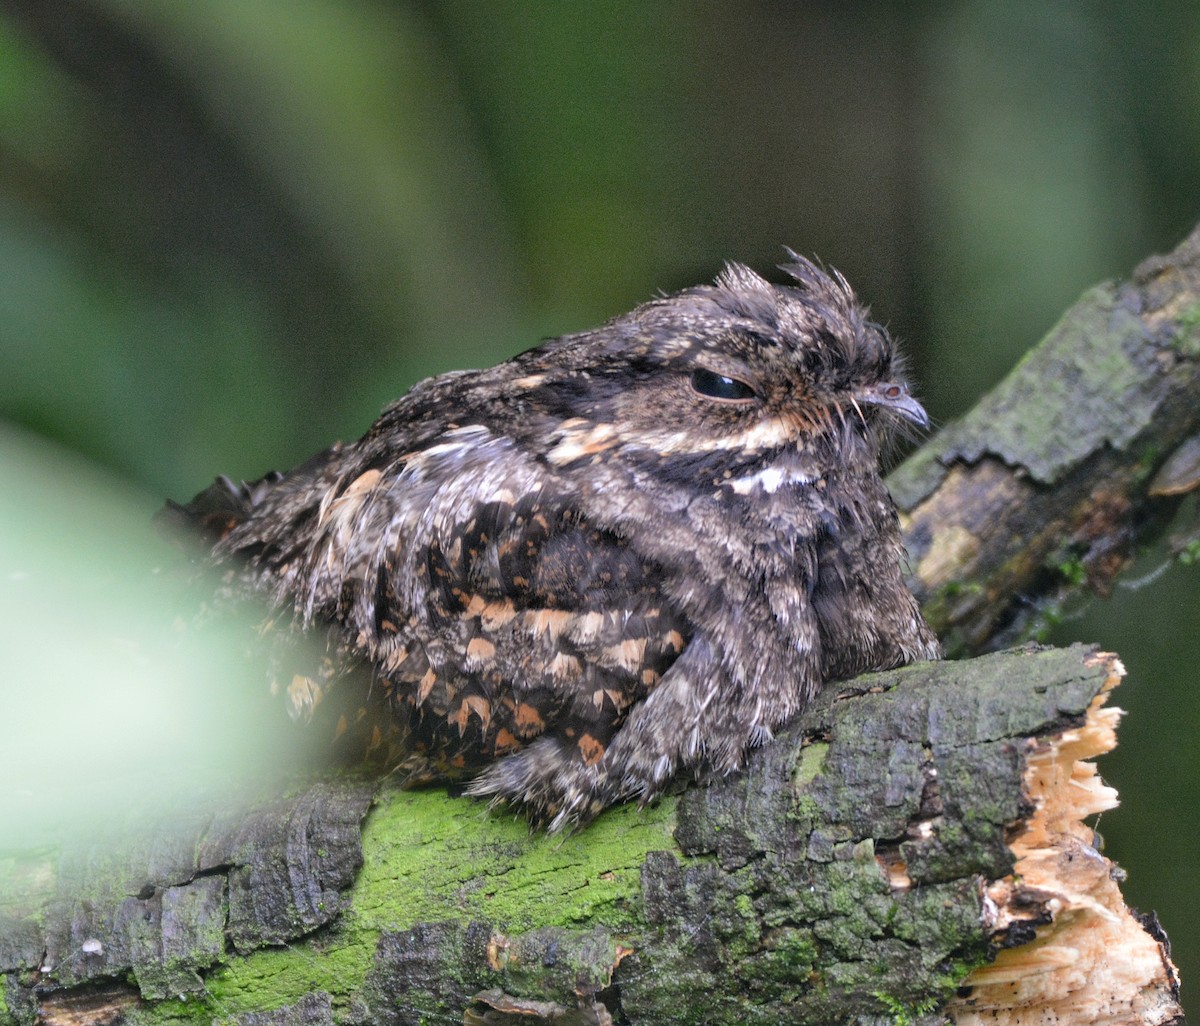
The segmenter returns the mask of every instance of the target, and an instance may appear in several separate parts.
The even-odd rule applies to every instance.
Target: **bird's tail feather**
[[[249,516],[271,490],[284,478],[279,472],[272,472],[253,482],[236,482],[223,475],[216,478],[213,484],[183,505],[169,500],[156,518],[157,522],[169,530],[199,537],[211,546],[222,540]]]

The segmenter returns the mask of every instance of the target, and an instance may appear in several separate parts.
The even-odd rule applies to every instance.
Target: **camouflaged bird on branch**
[[[279,629],[328,633],[328,660],[285,683],[295,712],[308,715],[353,665],[366,664],[389,711],[385,750],[408,782],[471,778],[468,793],[518,805],[550,829],[584,822],[613,801],[653,799],[680,770],[732,771],[827,682],[938,655],[938,645],[902,580],[898,517],[878,471],[880,439],[901,420],[926,426],[887,334],[870,320],[844,280],[789,252],[791,285],[776,286],[736,263],[710,285],[653,300],[595,330],[556,338],[491,369],[450,373],[421,382],[385,412],[360,441],[331,448],[290,473],[239,486],[224,479],[174,513],[204,530],[237,588],[270,597]]]

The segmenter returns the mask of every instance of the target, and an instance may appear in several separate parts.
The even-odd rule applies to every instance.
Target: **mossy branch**
[[[1071,1004],[1103,992],[1109,1022],[1169,1022],[1176,1011],[1170,965],[1158,940],[1129,915],[1081,819],[1114,803],[1087,760],[1111,746],[1114,715],[1103,704],[1120,671],[1115,658],[1078,646],[1067,650],[1014,651],[957,663],[927,664],[861,678],[845,691],[828,690],[777,742],[754,753],[745,772],[664,800],[651,809],[618,808],[572,837],[548,837],[440,791],[403,792],[361,781],[326,781],[248,810],[194,816],[190,824],[80,857],[29,856],[24,907],[10,897],[0,939],[10,1017],[20,1022],[111,1022],[118,1013],[139,1022],[576,1023],[936,1022],[998,1014],[1018,981],[1070,1023]],[[1102,955],[1092,966],[1057,964],[1061,950],[1084,947],[1071,931],[1089,938]],[[1101,982],[1108,959],[1145,967],[1143,978]]]
[[[1034,350],[962,420],[948,426],[892,474],[887,483],[902,510],[914,589],[930,622],[952,655],[976,653],[1019,636],[1034,618],[1083,586],[1105,595],[1139,549],[1169,523],[1185,495],[1200,482],[1200,230],[1196,229],[1173,253],[1144,261],[1125,284],[1106,283],[1089,290]]]
[[[84,851],[9,853],[0,894],[1,1021],[184,1023],[693,1023],[1018,1021],[1034,1012],[1061,1022],[1168,1023],[1180,1016],[1170,963],[1156,925],[1135,920],[1121,902],[1113,868],[1093,848],[1083,818],[1113,804],[1089,760],[1112,746],[1116,715],[1103,701],[1121,673],[1116,658],[1078,647],[1060,651],[1019,651],[874,675],[825,692],[789,731],[752,756],[744,773],[663,800],[650,809],[614,808],[580,834],[550,838],[444,791],[400,792],[381,781],[330,777],[253,805],[204,812]],[[1018,629],[1032,605],[1084,585],[1106,590],[1140,542],[1160,530],[1199,475],[1193,450],[1200,421],[1200,232],[1168,257],[1145,262],[1126,285],[1095,288],[973,413],[934,438],[890,479],[903,510],[916,587],[934,624],[957,652],[978,652]],[[1120,980],[1099,973],[1102,964],[1120,964]]]

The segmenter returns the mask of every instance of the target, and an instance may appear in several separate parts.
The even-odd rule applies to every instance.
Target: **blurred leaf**
[[[254,623],[232,620],[199,634],[182,628],[184,558],[156,536],[149,519],[155,504],[31,437],[0,426],[0,606],[0,640],[6,657],[0,698],[0,848],[30,848],[71,837],[78,841],[125,817],[155,817],[223,794],[230,795],[293,770],[305,753],[306,740],[287,723],[282,708],[265,703],[266,681],[252,678],[245,652],[257,636]]]

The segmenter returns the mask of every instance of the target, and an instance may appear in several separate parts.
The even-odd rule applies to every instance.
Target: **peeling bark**
[[[1155,1024],[1174,1021],[1180,1014],[1178,984],[1164,934],[1125,906],[1118,886],[1124,874],[1094,848],[1095,838],[1084,820],[1117,806],[1117,792],[1104,784],[1091,760],[1115,747],[1120,710],[1104,704],[1123,671],[1115,657],[1099,653],[1084,661],[1105,666],[1110,675],[1079,726],[1044,738],[1027,754],[1023,788],[1033,803],[1034,814],[1013,825],[1008,846],[1015,859],[1011,874],[990,882],[984,892],[984,917],[993,940],[1008,940],[995,959],[971,972],[949,1010],[955,1023],[964,1026],[1019,1024],[1030,1021],[1129,1023]],[[1033,940],[1025,942],[1034,927]]]
[[[246,813],[199,820],[169,846],[46,866],[50,889],[0,928],[8,1006],[15,1021],[70,1022],[203,1020],[396,1024],[447,1020],[477,1023],[719,1023],[943,1021],[977,1022],[1014,990],[1048,1004],[1046,961],[1069,972],[1062,991],[1072,1003],[1080,978],[1107,1017],[1061,1021],[1167,1023],[1178,1013],[1170,963],[1160,943],[1123,907],[1108,865],[1079,821],[1112,801],[1087,760],[1111,744],[1115,715],[1102,704],[1121,672],[1115,658],[1078,646],[1064,650],[1024,650],[861,677],[848,690],[827,692],[776,742],[754,753],[745,772],[664,800],[651,810],[620,808],[572,838],[548,838],[434,790],[413,794],[380,787],[359,782],[323,783]],[[1108,958],[1120,942],[1132,955],[1113,960],[1130,971],[1101,995],[1095,966],[1054,962],[1098,927],[1109,931],[1093,949]],[[552,888],[550,901],[504,901],[505,892],[534,893]]]
[[[1200,484],[1200,228],[1196,229],[1172,254],[1143,261],[1125,284],[1106,283],[1089,290],[1039,345],[961,421],[949,425],[892,474],[887,483],[902,510],[915,591],[930,622],[952,656],[973,653],[1011,641],[1044,609],[1084,584],[1105,595],[1141,545],[1155,537],[1171,519],[1184,495]]]

